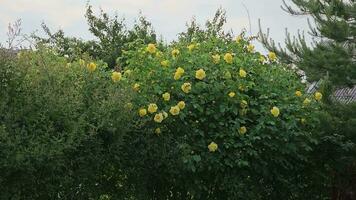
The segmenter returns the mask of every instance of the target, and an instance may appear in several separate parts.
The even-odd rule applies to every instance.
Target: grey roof
[[[356,85],[352,88],[342,88],[338,89],[334,92],[332,97],[333,99],[338,101],[342,103],[346,103],[347,104],[352,102],[356,102]]]
[[[352,86],[354,87],[348,88],[348,87],[336,89],[333,93],[330,98],[334,101],[347,104],[349,103],[356,102],[356,85]],[[321,83],[321,79],[320,81],[311,83],[307,88],[306,92],[310,94],[312,94],[317,91]]]

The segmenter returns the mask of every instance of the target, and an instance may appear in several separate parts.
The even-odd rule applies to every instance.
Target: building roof
[[[336,89],[333,93],[330,98],[334,101],[347,104],[349,103],[356,102],[356,85],[353,85],[355,86],[349,88],[347,87]],[[307,88],[306,92],[310,94],[311,94],[318,90],[319,87],[321,83],[321,79],[320,81],[311,83]]]

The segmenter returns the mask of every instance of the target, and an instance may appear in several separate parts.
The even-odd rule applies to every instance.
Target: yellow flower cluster
[[[146,115],[147,115],[147,110],[145,108],[141,108],[140,110],[139,108],[139,113],[140,117],[142,117]]]
[[[320,101],[322,98],[322,94],[320,92],[316,92],[314,95],[315,99],[318,101]]]
[[[251,53],[253,52],[255,48],[254,45],[250,44],[247,46],[247,51]]]
[[[178,67],[176,70],[175,75],[174,73],[174,78],[175,80],[179,80],[184,73],[185,72],[183,68],[182,67]]]
[[[194,44],[189,44],[191,45],[187,45],[189,46],[187,47],[189,52],[192,52],[196,47],[196,45]]]
[[[239,35],[236,37],[236,42],[239,43],[241,42],[243,38],[241,37],[243,36]]]
[[[186,83],[188,82],[184,83],[181,87],[182,91],[185,93],[189,93],[190,92],[192,87],[191,84],[192,83]]]
[[[239,128],[239,133],[242,135],[246,133],[247,132],[247,128],[244,126],[243,126]]]
[[[237,94],[235,92],[231,92],[227,95],[232,98]]]
[[[164,118],[163,113],[157,113],[159,114],[155,114],[154,119],[155,122],[160,123],[162,122]]]
[[[136,83],[133,85],[133,90],[135,91],[139,91],[140,87],[140,84]]]
[[[233,61],[233,57],[231,53],[227,53],[224,55],[224,59],[226,63],[231,64]]]
[[[178,49],[174,49],[173,51],[172,49],[171,55],[172,53],[172,57],[177,57],[179,55],[180,51]]]
[[[149,104],[148,108],[148,112],[152,114],[153,113],[157,112],[158,108],[158,106],[154,103],[150,103],[152,104]]]
[[[244,109],[247,108],[248,104],[249,103],[245,100],[242,100],[240,103],[240,107]]]
[[[146,46],[146,51],[152,54],[156,52],[156,48],[155,44],[148,44],[147,48]]]
[[[169,112],[173,115],[174,115],[174,116],[179,114],[180,110],[179,106],[177,105],[172,107],[171,107]]]
[[[184,109],[186,105],[184,101],[180,101],[181,102],[178,102],[177,106],[181,109],[179,110],[183,110]]]
[[[214,64],[218,64],[220,61],[220,55],[218,54],[214,54],[216,55],[212,55],[213,62]]]
[[[274,106],[270,111],[271,113],[274,117],[278,117],[280,113],[280,111],[278,107]]]
[[[239,76],[243,78],[244,78],[248,75],[247,74],[245,70],[240,68],[239,72]]]
[[[195,77],[200,80],[203,80],[206,76],[206,74],[204,70],[202,69],[200,69],[196,71],[196,73]]]
[[[169,101],[170,99],[170,93],[166,92],[162,95],[162,96],[164,100],[165,101]]]
[[[208,146],[209,151],[211,152],[215,152],[218,148],[218,146],[215,142],[211,142]]]
[[[97,66],[94,62],[90,62],[87,66],[88,71],[90,72],[94,72],[96,70]]]
[[[122,76],[123,75],[119,72],[113,72],[111,78],[113,82],[117,82],[121,80]]]
[[[303,96],[302,95],[302,92],[298,90],[298,91],[295,92],[295,95],[299,97]]]
[[[272,62],[274,62],[277,58],[276,54],[273,52],[269,52],[268,55],[269,60]]]

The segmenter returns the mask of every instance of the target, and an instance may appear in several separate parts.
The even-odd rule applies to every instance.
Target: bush
[[[34,51],[27,51],[19,53],[18,58],[0,63],[1,80],[0,119],[0,199],[98,199],[99,195],[121,190],[119,186],[124,180],[119,167],[121,162],[119,158],[122,139],[129,129],[130,111],[124,106],[130,99],[130,92],[120,83],[111,81],[111,74],[102,62],[96,62],[97,68],[92,72],[88,70],[86,63],[95,61],[84,60],[67,63],[66,58],[56,56],[51,51],[44,49]],[[126,190],[120,194],[126,194]]]
[[[141,129],[130,135],[130,139],[126,140],[125,173],[137,194],[142,194],[141,199],[303,199],[312,197],[305,192],[308,183],[303,171],[309,164],[309,153],[317,141],[311,130],[317,122],[315,117],[320,103],[313,98],[306,99],[305,95],[295,91],[304,91],[304,87],[294,73],[277,62],[273,52],[266,57],[259,54],[247,40],[240,35],[235,42],[225,37],[211,36],[201,43],[187,43],[183,40],[165,49],[158,49],[152,44],[147,46],[143,44],[135,51],[127,52],[128,62],[125,74],[129,75],[127,81],[138,93],[133,99],[133,108],[137,110],[136,119]]]

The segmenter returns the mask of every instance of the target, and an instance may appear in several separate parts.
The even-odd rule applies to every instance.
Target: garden
[[[356,200],[356,98],[347,103],[341,103],[335,98],[334,91],[339,88],[352,88],[356,84],[355,43],[355,3],[337,0],[325,1],[292,0],[299,10],[294,10],[286,3],[284,8],[294,14],[298,11],[311,15],[316,22],[315,35],[328,39],[317,42],[313,47],[308,46],[302,36],[293,40],[287,35],[286,48],[279,48],[262,29],[257,36],[248,35],[246,31],[236,34],[224,31],[223,26],[227,19],[223,9],[219,9],[211,20],[201,27],[193,20],[173,42],[168,43],[158,39],[151,23],[141,15],[131,29],[124,26],[126,22],[103,12],[96,16],[91,6],[87,5],[86,16],[90,29],[97,40],[86,40],[66,36],[62,30],[53,32],[43,23],[46,36],[32,35],[33,47],[24,49],[10,48],[0,48],[0,199],[20,199],[161,200],[237,200],[241,199],[261,200],[296,199],[325,200]],[[268,52],[264,54],[257,51],[254,42],[260,42]],[[12,26],[13,37],[17,37],[18,23]],[[300,70],[307,74],[308,80],[301,78]],[[318,83],[313,89],[309,86],[314,82]]]

